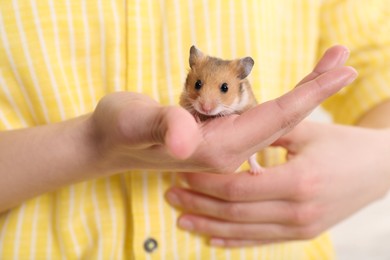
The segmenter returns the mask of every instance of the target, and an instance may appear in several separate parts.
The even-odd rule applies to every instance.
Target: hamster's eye
[[[228,92],[228,84],[227,83],[223,83],[220,88],[221,92],[226,93]]]
[[[201,80],[197,80],[195,84],[195,88],[196,90],[200,90],[202,86],[202,84]]]

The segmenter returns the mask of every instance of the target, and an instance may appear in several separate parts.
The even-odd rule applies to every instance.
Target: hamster
[[[255,61],[250,57],[232,60],[226,60],[206,55],[194,46],[190,47],[190,54],[189,61],[190,69],[186,79],[184,88],[180,98],[180,105],[191,113],[198,121],[202,122],[212,118],[220,117],[235,114],[241,114],[258,104],[252,90],[250,83],[246,78],[252,70]],[[255,175],[260,174],[263,170],[256,160],[256,154],[253,154],[248,161],[251,169],[250,172]]]

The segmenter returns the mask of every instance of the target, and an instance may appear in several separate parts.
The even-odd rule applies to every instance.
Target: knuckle
[[[318,191],[318,185],[319,183],[317,179],[314,175],[315,174],[303,174],[299,177],[297,177],[295,187],[293,193],[293,197],[298,201],[307,201],[313,198],[317,195]]]
[[[186,193],[185,195],[181,197],[182,203],[186,209],[193,211],[194,211],[198,210],[199,206],[198,203],[199,205],[197,198],[194,196],[188,196]]]
[[[292,205],[290,211],[290,219],[293,224],[299,226],[304,227],[308,225],[310,225],[316,222],[319,218],[319,211],[315,206],[309,205]]]
[[[300,113],[290,109],[286,109],[282,99],[278,98],[274,101],[278,109],[278,113],[281,117],[281,123],[280,128],[288,132],[290,130],[300,121],[301,117],[302,117]]]
[[[244,195],[245,197],[245,188],[241,183],[237,181],[232,180],[228,182],[224,185],[224,187],[222,196],[228,201],[237,201],[241,200]]]
[[[242,209],[240,206],[240,205],[233,203],[230,203],[226,204],[221,212],[221,216],[226,219],[226,218],[232,220],[238,220],[242,219],[243,215]]]
[[[320,91],[320,94],[316,101],[319,102],[323,99],[327,97],[332,95],[334,92],[333,88],[325,87],[323,86],[327,84],[328,83],[324,83],[322,79],[317,77],[312,81],[313,87],[313,89],[317,90],[317,92]]]
[[[283,120],[281,127],[283,129],[287,132],[288,132],[294,128],[301,119],[301,117],[299,113],[297,112],[291,112],[289,113],[284,115]]]

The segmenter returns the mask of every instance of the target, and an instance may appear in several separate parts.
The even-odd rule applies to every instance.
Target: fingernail
[[[166,194],[166,197],[169,203],[174,206],[180,206],[181,204],[179,199],[176,193],[171,191]]]
[[[343,79],[343,85],[349,85],[351,83],[357,78],[358,74],[356,70],[352,68],[352,71],[351,71],[346,75],[345,76]]]
[[[342,54],[338,63],[340,64],[344,64],[346,62],[350,55],[350,52],[347,48]]]
[[[190,231],[194,230],[194,226],[193,222],[185,218],[181,218],[178,223],[179,227],[186,230]]]
[[[214,246],[221,247],[225,245],[225,243],[223,239],[216,238],[212,238],[210,241],[210,245]]]

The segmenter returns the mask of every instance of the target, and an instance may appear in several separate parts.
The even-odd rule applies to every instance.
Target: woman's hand
[[[342,65],[349,55],[346,47],[336,46],[327,51],[314,70],[290,92],[276,99],[263,103],[239,116],[235,115],[210,120],[198,125],[190,114],[181,107],[164,107],[144,95],[133,93],[114,93],[103,98],[92,116],[93,125],[95,130],[95,137],[96,149],[101,156],[99,160],[106,172],[115,172],[131,169],[152,169],[182,171],[204,171],[216,173],[232,173],[246,160],[253,154],[274,142],[278,138],[288,132],[310,112],[325,99],[355,79],[358,74],[353,69]]]
[[[228,247],[245,246],[291,240],[309,239],[313,238],[370,203],[383,197],[390,188],[390,165],[388,158],[390,151],[390,130],[377,130],[315,123],[303,122],[290,133],[280,139],[274,144],[286,148],[288,152],[288,163],[266,169],[262,176],[252,176],[247,173],[232,175],[195,174],[182,174],[183,179],[188,183],[189,189],[175,187],[167,192],[168,201],[173,205],[179,207],[185,212],[178,221],[180,227],[191,231],[211,236],[211,244]]]

